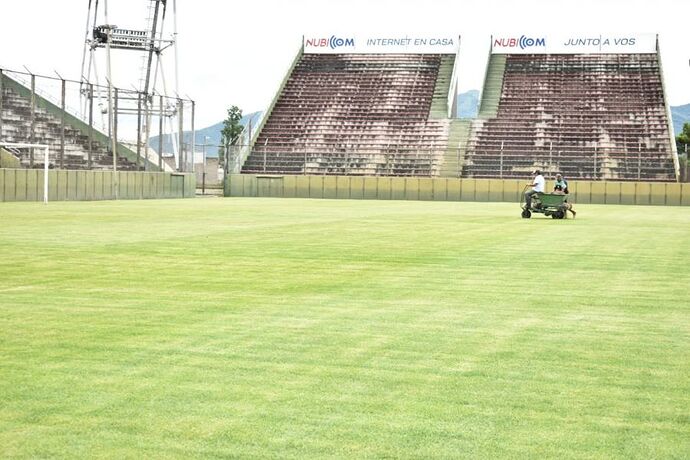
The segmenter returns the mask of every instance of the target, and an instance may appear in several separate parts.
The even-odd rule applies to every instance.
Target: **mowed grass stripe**
[[[690,303],[683,269],[690,253],[683,241],[690,221],[690,208],[578,205],[578,220],[520,219],[516,204],[250,199],[200,200],[30,204],[0,203],[0,452],[3,456],[204,457],[525,457],[685,457],[690,450]]]

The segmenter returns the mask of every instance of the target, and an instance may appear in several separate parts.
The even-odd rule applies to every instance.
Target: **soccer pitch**
[[[492,458],[501,457],[618,458],[683,457],[690,455],[690,295],[688,287],[690,207],[576,206],[577,220],[521,219],[517,204],[256,199],[198,199],[194,200],[0,204],[0,457],[109,457],[114,458],[265,457],[303,458],[314,457]]]

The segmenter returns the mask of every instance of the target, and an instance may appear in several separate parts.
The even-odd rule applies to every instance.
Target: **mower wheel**
[[[529,219],[531,217],[531,213],[528,209],[524,209],[526,210],[523,210],[521,215],[523,219],[524,218]]]

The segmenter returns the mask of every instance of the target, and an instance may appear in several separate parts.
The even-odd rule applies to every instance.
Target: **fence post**
[[[159,141],[158,148],[159,146],[158,153],[159,154],[158,163],[159,171],[165,171],[162,165],[163,147],[163,104],[164,100],[162,94],[159,98]]]
[[[3,90],[3,84],[4,76],[3,71],[4,70],[0,69],[0,139],[2,139],[2,134],[3,120],[2,116],[3,104],[2,100]]]
[[[66,81],[63,79],[61,79],[61,106],[60,129],[61,132],[60,137],[60,144],[59,165],[60,169],[64,169],[65,140],[65,121],[66,99]]]
[[[141,93],[137,91],[137,146],[136,150],[137,158],[137,169],[140,170],[141,152],[141,128],[142,108]]]
[[[266,173],[266,160],[267,162],[266,154],[266,150],[264,150],[263,153],[263,172]]]
[[[92,168],[93,142],[93,97],[94,99],[93,90],[93,84],[89,83],[89,89],[88,87],[89,95],[89,116],[88,120],[89,124],[89,143],[87,163],[88,165],[88,169]]]
[[[184,155],[184,133],[183,135],[184,121],[183,115],[184,105],[182,99],[178,99],[178,146],[179,150],[178,155],[178,170],[184,173],[186,159]]]
[[[637,176],[637,180],[640,181],[641,179],[641,141],[638,141],[638,161]]]
[[[30,143],[35,143],[35,104],[36,100],[35,95],[35,75],[31,74],[31,83],[30,118]],[[30,167],[33,168],[34,164],[34,149],[30,147]]]

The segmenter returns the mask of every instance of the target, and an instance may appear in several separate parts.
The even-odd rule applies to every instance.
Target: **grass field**
[[[688,286],[690,207],[579,206],[577,220],[521,219],[516,204],[249,199],[199,199],[189,200],[33,204],[0,202],[0,457],[139,458],[242,457],[573,458],[688,458],[690,454],[690,291]]]

